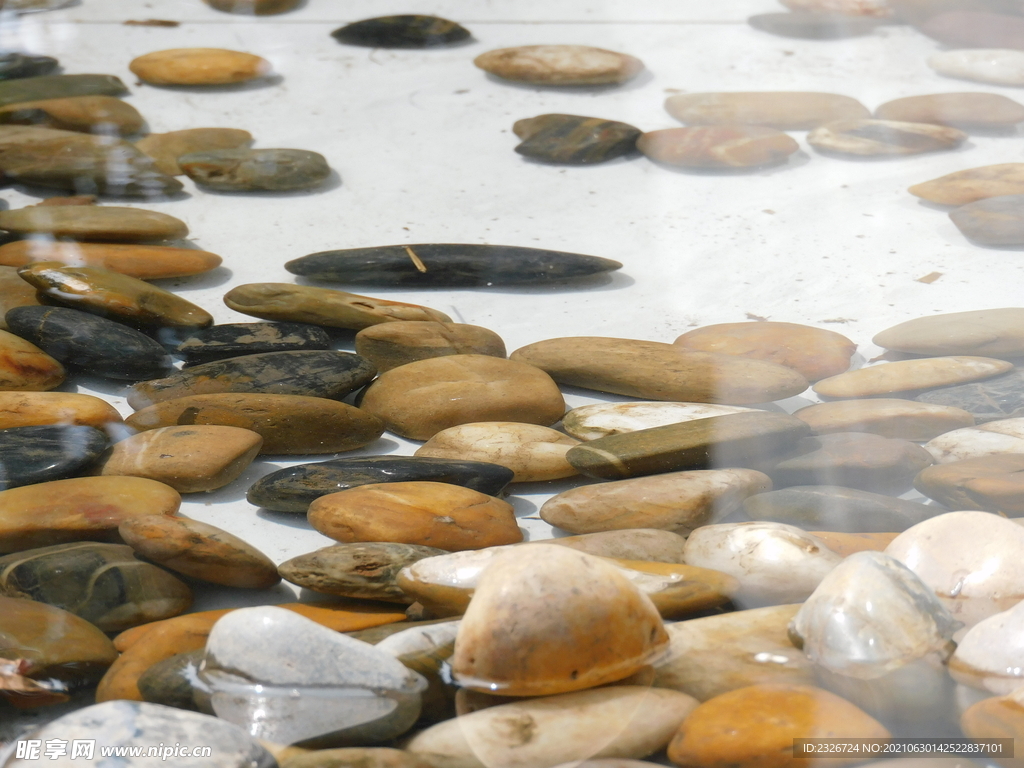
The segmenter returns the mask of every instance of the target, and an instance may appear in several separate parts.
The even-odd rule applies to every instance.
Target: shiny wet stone
[[[0,266],[0,330],[8,330],[5,318],[6,312],[17,307],[26,306],[36,306],[40,304],[35,289],[20,277],[14,267]]]
[[[74,96],[97,95],[124,96],[129,91],[120,79],[112,75],[92,74],[78,74],[74,75],[45,75],[0,81],[0,106],[16,103]]]
[[[328,333],[318,326],[300,323],[268,323],[239,323],[215,325],[191,334],[177,345],[175,352],[184,359],[186,365],[195,365],[235,357],[275,352],[306,350],[328,350],[332,344]]]
[[[258,16],[273,15],[290,11],[300,4],[300,0],[203,0],[209,6],[219,11],[243,15],[254,15]]]
[[[199,711],[193,699],[194,686],[193,682],[204,653],[203,648],[194,651],[178,654],[153,665],[138,678],[137,686],[144,701],[185,710]]]
[[[439,287],[533,284],[584,277],[621,268],[621,263],[600,257],[530,248],[482,244],[414,244],[352,249],[315,253],[286,263],[285,268],[291,273],[313,279],[357,285]]]
[[[330,176],[331,170],[324,156],[311,151],[294,149],[231,149],[189,153],[176,158],[180,168],[198,185],[214,191],[287,191],[311,189],[320,186]]]
[[[492,496],[498,496],[512,479],[514,472],[503,466],[484,462],[398,456],[371,456],[300,465],[279,470],[263,477],[250,488],[246,497],[251,504],[275,511],[306,514],[310,503],[321,496],[361,485],[390,482],[425,481],[452,483]]]
[[[229,358],[195,366],[176,372],[165,378],[142,382],[133,386],[128,396],[128,404],[137,409],[177,397],[231,392],[297,395],[338,399],[371,381],[376,374],[376,369],[368,360],[352,353],[328,350],[273,352]]]
[[[13,391],[34,392],[51,390],[62,384],[66,377],[66,372],[61,363],[27,340],[9,331],[0,331],[0,391]]]
[[[835,486],[795,486],[750,497],[743,502],[743,508],[749,518],[753,520],[782,523],[813,531],[817,530],[856,533],[902,531],[926,519],[942,513],[943,509],[871,492]]]
[[[881,23],[879,19],[868,17],[859,17],[837,14],[810,12],[780,12],[778,13],[764,13],[751,16],[747,21],[750,26],[761,31],[785,37],[820,40],[840,39],[865,35],[870,33]]]
[[[142,333],[117,322],[71,308],[38,306],[11,309],[4,318],[13,332],[31,341],[63,364],[100,376],[121,380],[138,381],[164,375],[170,367],[171,358],[159,343]]]
[[[0,245],[0,265],[19,267],[38,261],[59,261],[70,266],[93,266],[145,280],[189,276],[209,271],[219,266],[223,260],[217,255],[203,250],[156,245],[43,241],[39,239],[26,239]]]
[[[134,241],[174,239],[187,237],[189,231],[184,222],[172,216],[155,211],[124,207],[89,206],[32,207],[0,212],[0,228],[19,235],[29,235],[36,234],[90,241]]]
[[[97,429],[87,426],[46,425],[18,427],[0,430],[0,490],[70,477],[95,462],[109,444],[107,436]]]
[[[460,42],[469,38],[471,32],[455,22],[435,16],[406,14],[400,15],[376,17],[353,22],[335,30],[330,34],[339,42],[345,44],[384,48],[421,48],[441,46]]]
[[[1000,376],[981,381],[934,389],[919,395],[914,399],[921,402],[958,407],[971,413],[979,424],[991,421],[1024,416],[1024,371],[1014,370]]]
[[[637,140],[642,133],[638,128],[622,122],[567,114],[546,114],[535,117],[518,120],[513,126],[513,132],[523,141],[514,149],[517,153],[533,159],[562,164],[594,164],[635,152]]]
[[[0,80],[9,80],[47,75],[54,71],[59,64],[57,59],[46,56],[37,56],[14,53],[10,53],[0,56]]]
[[[949,214],[951,220],[966,237],[976,243],[989,246],[1014,246],[1024,244],[1024,195],[1007,195],[983,199],[960,207]]]

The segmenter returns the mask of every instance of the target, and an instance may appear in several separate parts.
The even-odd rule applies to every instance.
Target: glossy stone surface
[[[130,61],[129,68],[140,80],[153,85],[223,85],[243,82],[267,75],[272,70],[269,62],[253,54],[217,48],[181,48],[151,52]]]
[[[995,614],[977,624],[963,636],[949,662],[950,672],[958,682],[999,695],[1009,694],[1024,684],[1024,650],[1021,642],[1023,612],[1020,604],[1004,612]]]
[[[931,55],[927,60],[928,65],[939,74],[949,77],[1004,86],[1024,86],[1024,51],[993,48],[978,48],[969,50],[957,50],[945,51]]]
[[[330,289],[282,283],[256,283],[237,286],[224,295],[224,302],[228,307],[243,314],[270,320],[299,322],[358,330],[378,323],[405,320],[429,320],[448,323],[452,319],[441,312],[418,305],[373,298]]]
[[[987,422],[978,426],[965,428],[942,434],[925,444],[925,449],[929,451],[938,463],[946,463],[996,454],[1017,454],[1024,453],[1024,418],[1018,417]]]
[[[121,80],[112,75],[82,74],[73,75],[47,75],[0,81],[0,106],[47,99],[94,95],[124,96],[129,92]]]
[[[94,624],[104,632],[118,631],[151,621],[172,617],[186,610],[191,603],[192,595],[187,586],[164,570],[135,558],[131,548],[123,545],[77,542],[27,550],[0,557],[0,593],[9,597],[22,597],[62,608]]]
[[[28,239],[11,242],[0,246],[0,264],[20,267],[34,262],[57,261],[72,266],[88,266],[101,268],[144,280],[188,276],[203,273],[218,267],[222,261],[221,257],[206,251],[155,245],[81,243],[57,242]]]
[[[261,454],[308,454],[341,452],[365,446],[379,437],[384,428],[379,420],[365,411],[337,401],[293,395],[225,393],[184,397],[162,402],[138,411],[125,422],[138,431],[162,427],[216,424],[250,429],[264,438]]]
[[[531,45],[489,51],[476,57],[473,63],[479,68],[500,78],[537,85],[576,86],[610,85],[623,83],[635,77],[644,67],[642,62],[633,56],[599,48],[577,45]]]
[[[263,444],[263,438],[252,430],[230,426],[208,425],[194,425],[182,427],[173,426],[149,430],[129,437],[115,444],[97,468],[96,473],[107,476],[125,476],[144,477],[164,483],[181,493],[193,493],[215,490],[231,483],[247,468],[259,452]]]
[[[1011,363],[990,358],[971,356],[951,356],[898,361],[863,368],[819,381],[812,387],[816,393],[827,398],[859,398],[877,396],[952,385],[992,377],[1012,369]]]
[[[5,318],[12,331],[33,342],[63,364],[96,375],[119,380],[138,381],[166,374],[171,364],[170,357],[159,343],[142,333],[117,322],[85,312],[63,307],[30,306],[11,309]]]
[[[56,392],[37,393],[0,391],[0,429],[29,426],[38,426],[54,424],[91,426],[101,430],[112,424],[120,424],[122,420],[117,410],[104,400],[90,395]]]
[[[54,206],[32,207],[0,212],[0,228],[19,235],[41,234],[80,240],[116,241],[161,240],[183,238],[188,235],[188,227],[177,218],[160,212],[125,207],[91,206]]]
[[[942,512],[941,508],[936,508],[886,495],[836,486],[816,485],[812,486],[796,486],[753,496],[743,502],[744,511],[753,520],[777,522],[806,529],[857,533],[902,531]]]
[[[195,365],[238,356],[286,351],[309,350],[325,350],[330,348],[331,340],[326,331],[316,326],[298,323],[269,323],[238,323],[214,325],[190,334],[176,347],[175,352],[185,360],[186,365]]]
[[[746,22],[753,28],[776,35],[802,39],[825,40],[849,38],[869,34],[878,26],[879,21],[872,17],[856,17],[833,13],[800,12],[761,13],[749,17]]]
[[[755,126],[713,125],[665,129],[644,133],[637,141],[637,149],[651,160],[673,167],[700,169],[722,169],[753,168],[781,163],[799,149],[799,145],[788,135],[772,128]]]
[[[936,389],[918,395],[915,399],[921,402],[958,407],[970,412],[979,424],[995,420],[1024,416],[1024,373],[1016,370],[984,381]]]
[[[920,31],[947,46],[955,48],[993,48],[1024,49],[1024,18],[1014,15],[965,10],[937,14],[919,26]]]
[[[1021,207],[1024,203],[1024,195],[1009,195],[988,198],[970,203],[949,213],[950,218],[957,227],[967,238],[976,243],[989,246],[1010,246],[1024,244],[1024,216],[1021,212]]]
[[[118,527],[119,534],[133,550],[147,560],[186,576],[225,586],[258,589],[268,589],[280,581],[276,566],[267,556],[239,538],[217,527],[192,519],[159,515],[152,515],[124,520]]]
[[[53,389],[64,382],[66,374],[64,367],[55,359],[30,341],[16,334],[17,329],[11,329],[16,332],[0,331],[0,390],[11,391],[45,391]]]
[[[806,380],[794,370],[770,362],[714,353],[685,351],[673,345],[650,341],[597,337],[567,337],[539,341],[516,350],[509,358],[543,369],[558,383],[646,399],[737,404],[761,403],[797,395],[806,388]]]
[[[104,433],[92,427],[64,425],[14,427],[0,430],[0,490],[67,478],[94,463],[110,443]]]
[[[1024,355],[1024,309],[1012,307],[987,309],[932,315],[918,318],[898,324],[875,335],[873,342],[888,349],[922,355],[973,354],[995,357],[1016,357]]]
[[[425,440],[444,429],[461,424],[484,421],[513,421],[547,426],[560,420],[565,409],[563,397],[556,384],[546,373],[527,363],[482,355],[454,355],[417,361],[385,372],[368,387],[361,402],[361,407],[382,420],[388,430],[412,439]]]
[[[288,191],[312,189],[322,185],[332,172],[325,158],[318,153],[299,149],[254,149],[240,148],[191,152],[178,157],[177,161],[182,171],[200,186],[209,190],[233,192],[246,191]]]
[[[635,152],[636,142],[642,132],[630,124],[605,119],[563,114],[544,114],[536,117],[520,119],[513,126],[513,132],[523,141],[514,148],[516,152],[532,159],[555,163],[576,165],[599,163]]]
[[[951,509],[962,510],[979,510],[1002,513],[1013,516],[1024,516],[1024,455],[1018,453],[989,455],[936,465],[921,472],[914,482],[915,489]]]
[[[861,119],[832,122],[818,127],[808,134],[806,141],[820,151],[858,156],[901,156],[953,149],[967,140],[967,134],[954,128],[928,123],[917,123],[875,119]]]
[[[0,108],[0,123],[39,125],[51,128],[109,135],[131,136],[140,132],[145,124],[145,120],[132,105],[111,96],[96,95],[41,100],[13,104]]]
[[[374,456],[346,459],[338,459],[312,464],[303,464],[282,469],[264,476],[249,489],[247,496],[249,503],[275,511],[305,514],[310,504],[319,497],[361,485],[391,482],[424,481],[453,483],[492,496],[498,496],[512,479],[513,471],[505,467],[485,462],[399,456]]]
[[[746,497],[772,489],[768,476],[754,470],[742,469],[721,469],[674,472],[573,488],[555,495],[543,503],[539,513],[546,522],[568,532],[580,534],[631,528],[663,529],[686,535],[700,526],[719,521],[737,508]]]
[[[931,123],[969,129],[975,128],[990,129],[1011,127],[1024,120],[1024,106],[1010,98],[998,94],[967,92],[963,93],[943,93],[906,97],[887,102],[876,108],[874,115],[877,119],[918,123]]]
[[[429,546],[449,551],[457,551],[519,542],[523,539],[510,504],[461,486],[425,481],[404,482],[364,485],[321,497],[313,502],[308,511],[308,522],[324,535],[344,543],[381,541]]]
[[[330,546],[287,560],[278,567],[278,571],[285,580],[304,588],[337,596],[402,603],[414,602],[397,586],[396,579],[399,571],[406,566],[424,558],[445,554],[445,550],[433,547],[387,542],[368,542]]]
[[[756,411],[718,416],[600,438],[572,448],[567,454],[567,460],[583,474],[608,479],[616,479],[689,469],[710,469],[724,467],[765,465],[769,459],[790,450],[800,438],[809,434],[809,427],[798,419],[784,414]]]
[[[189,153],[248,147],[254,139],[248,131],[230,128],[192,128],[160,134],[151,133],[135,143],[136,148],[153,158],[158,168],[164,173],[172,176],[181,175],[185,171],[178,165],[178,158]]]
[[[870,114],[867,108],[851,97],[836,94],[807,92],[764,92],[697,93],[673,95],[667,98],[664,106],[671,116],[689,125],[735,125],[760,126],[784,131],[813,129],[822,124],[836,120],[867,118]]]
[[[401,323],[383,323],[365,328],[356,334],[355,343],[356,352],[370,360],[380,372],[419,360],[457,354],[480,354],[503,358],[507,356],[503,340],[491,330],[475,325],[426,321],[405,321]]]
[[[176,655],[155,664],[145,671],[138,679],[138,686],[143,701],[193,711],[199,711],[193,699],[194,690],[193,681],[197,679],[197,671],[203,656],[202,649]]]
[[[20,277],[14,267],[0,266],[0,330],[8,330],[4,316],[6,312],[16,307],[27,306],[38,306],[40,303],[37,297],[35,289]]]
[[[959,206],[993,196],[1024,194],[1024,163],[1003,163],[959,171],[909,187],[908,192],[927,201],[944,205]]]
[[[922,442],[954,429],[974,425],[974,417],[963,409],[889,398],[875,398],[862,400],[844,400],[817,404],[800,409],[793,415],[809,424],[816,435],[840,432],[866,432],[885,437]]]
[[[333,31],[331,35],[340,43],[378,48],[424,48],[448,45],[466,40],[470,37],[470,32],[459,24],[436,16],[405,14],[370,18],[350,23]]]
[[[587,442],[598,438],[721,415],[744,412],[753,409],[737,406],[728,406],[700,403],[685,403],[651,401],[647,402],[598,403],[572,408],[563,418],[562,428],[571,435]]]
[[[193,366],[174,372],[165,378],[142,382],[132,387],[127,398],[129,405],[137,409],[178,397],[222,393],[246,393],[279,394],[338,399],[370,382],[376,374],[376,370],[368,360],[352,353],[328,350],[272,352],[234,357]]]
[[[203,328],[212,324],[214,318],[203,309],[177,295],[133,277],[95,267],[69,267],[57,262],[38,262],[19,269],[19,274],[42,294],[45,300],[60,305],[69,305],[76,309],[116,320],[131,325],[151,327]]]

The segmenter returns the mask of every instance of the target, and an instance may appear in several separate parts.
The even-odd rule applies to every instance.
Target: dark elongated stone
[[[75,96],[98,95],[120,96],[128,94],[128,90],[120,79],[112,75],[90,74],[77,74],[73,75],[47,75],[6,80],[0,82],[0,107],[15,103]]]
[[[455,484],[493,496],[498,496],[513,477],[513,471],[501,465],[475,461],[461,461],[423,457],[389,456],[376,456],[333,460],[324,462],[304,464],[282,469],[265,476],[255,483],[247,493],[247,499],[251,504],[275,511],[305,514],[310,503],[321,496],[362,485],[388,482],[429,481]]]
[[[518,153],[531,158],[555,163],[574,164],[594,164],[615,158],[636,151],[636,141],[642,134],[641,130],[623,122],[565,114],[547,114],[520,120],[513,125],[513,132],[523,140],[514,150]]]
[[[781,12],[758,14],[748,18],[748,24],[756,29],[780,36],[804,39],[839,39],[864,35],[873,31],[883,20],[874,17],[808,12]]]
[[[761,411],[751,411],[688,421],[604,437],[570,448],[565,457],[582,474],[601,478],[618,479],[682,470],[733,467],[764,467],[795,446],[799,439],[810,434],[809,426],[797,418],[784,414]]]
[[[751,520],[782,523],[813,531],[817,530],[858,533],[875,532],[901,532],[922,521],[946,511],[941,507],[934,507],[884,495],[843,487],[822,485],[818,486],[797,486],[755,495],[744,500],[743,509]]]
[[[571,279],[619,269],[623,264],[613,260],[587,255],[512,246],[477,244],[415,244],[371,247],[319,252],[286,263],[285,268],[291,273],[314,279],[356,285],[442,287],[531,284]]]
[[[305,350],[328,350],[332,342],[326,331],[317,326],[300,323],[240,323],[216,325],[189,335],[174,349],[185,361],[188,366],[240,356],[273,352]]]
[[[142,333],[117,322],[71,308],[39,306],[25,306],[11,309],[4,318],[13,333],[31,341],[60,362],[99,376],[121,380],[138,381],[164,375],[170,367],[171,358],[159,343]]]
[[[9,80],[47,75],[54,71],[59,63],[57,59],[47,56],[37,56],[14,53],[10,53],[0,56],[0,80]]]
[[[275,352],[230,358],[187,368],[162,379],[142,382],[133,386],[128,396],[128,403],[136,409],[174,398],[217,393],[250,393],[296,395],[338,399],[369,382],[376,374],[376,368],[363,357],[349,352],[315,350]]]
[[[1024,371],[1018,368],[1003,375],[982,381],[930,390],[913,398],[920,402],[958,407],[971,413],[978,424],[1001,419],[1020,417],[1024,416]]]
[[[205,648],[175,655],[151,666],[138,678],[137,686],[144,701],[185,710],[199,711],[193,699],[193,681],[198,679],[196,673],[205,653]]]
[[[447,45],[469,39],[471,32],[457,23],[435,16],[406,14],[371,18],[354,22],[334,30],[331,34],[338,42],[353,45],[388,48],[423,48]]]
[[[16,427],[0,430],[0,490],[70,477],[91,464],[102,454],[109,444],[107,436],[99,430],[86,426],[62,425]]]
[[[1008,246],[1024,244],[1024,195],[1004,195],[979,200],[963,206],[949,213],[949,217],[961,232],[969,239],[982,245],[997,246]]]
[[[195,152],[179,156],[177,161],[182,170],[196,183],[208,189],[218,191],[288,191],[314,188],[320,185],[329,177],[331,171],[324,156],[311,151],[292,149],[255,149],[242,148]]]

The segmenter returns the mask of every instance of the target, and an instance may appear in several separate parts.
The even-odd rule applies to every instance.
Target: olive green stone
[[[205,653],[205,649],[200,649],[175,655],[151,666],[138,678],[137,685],[144,701],[187,710],[199,711],[193,699],[193,680],[197,679],[196,673]]]
[[[155,211],[124,207],[89,206],[54,206],[32,207],[0,212],[0,229],[19,235],[30,235],[37,234],[76,240],[111,242],[158,240],[182,238],[188,235],[188,229],[184,222],[174,217]]]
[[[0,106],[22,102],[77,96],[98,95],[121,96],[128,94],[128,90],[120,79],[112,75],[86,74],[75,75],[49,75],[0,81]]]

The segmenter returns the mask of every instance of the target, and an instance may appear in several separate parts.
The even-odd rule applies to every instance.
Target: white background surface
[[[621,272],[588,284],[555,288],[423,291],[352,289],[370,295],[427,305],[502,334],[510,351],[543,338],[579,335],[619,336],[668,342],[697,325],[761,318],[817,325],[844,333],[860,345],[859,362],[879,354],[870,337],[896,322],[932,313],[1018,305],[1024,255],[1015,249],[986,249],[967,243],[942,211],[907,194],[907,186],[961,169],[1022,159],[1020,135],[974,135],[960,150],[900,159],[850,161],[819,155],[796,133],[802,148],[785,166],[747,173],[675,172],[637,156],[591,167],[544,166],[514,154],[513,121],[553,111],[622,120],[648,131],[678,125],[661,106],[672,93],[724,90],[820,90],[855,96],[871,109],[894,97],[952,91],[986,91],[1019,97],[1019,91],[941,78],[924,61],[941,47],[909,27],[885,26],[865,37],[835,41],[805,41],[772,36],[745,25],[749,14],[783,10],[770,0],[621,0],[616,2],[420,0],[312,0],[295,12],[273,17],[238,17],[216,12],[196,0],[85,0],[70,9],[19,16],[0,11],[0,48],[57,56],[67,73],[112,73],[122,78],[153,133],[208,125],[247,129],[261,148],[288,147],[321,152],[341,181],[311,194],[222,194],[199,191],[185,176],[186,195],[158,203],[105,201],[159,210],[187,221],[194,245],[222,255],[225,266],[208,275],[160,283],[212,312],[219,323],[256,320],[226,309],[220,298],[234,284],[265,281],[295,282],[282,263],[319,250],[401,243],[486,242],[589,253],[623,261]],[[641,57],[648,69],[630,84],[611,88],[538,88],[502,82],[473,67],[472,58],[492,48],[540,43],[576,43],[609,48]],[[243,499],[250,482],[276,468],[321,457],[294,459],[260,458],[240,480],[216,493],[187,496],[181,513],[233,531],[279,562],[331,543],[296,516],[257,511]],[[162,88],[138,84],[127,67],[132,58],[154,50],[193,46],[230,48],[260,54],[272,62],[278,77],[267,83],[230,88]],[[328,33],[344,23],[372,16],[414,12],[439,14],[462,23],[474,33],[473,42],[437,51],[378,50],[339,45]],[[512,487],[517,512],[531,539],[550,536],[550,527],[532,517],[543,500],[572,482]],[[268,601],[268,595],[216,589],[197,600],[196,609]],[[78,381],[63,389],[101,394],[128,416],[120,383]],[[417,445],[387,435],[358,454],[411,453]],[[150,18],[180,20],[178,28],[131,27],[121,21]],[[39,201],[19,189],[5,188],[0,194],[13,208]],[[571,406],[608,398],[575,390],[567,398]],[[291,601],[293,589],[283,584],[270,600]],[[943,276],[929,285],[915,280],[934,271]]]

